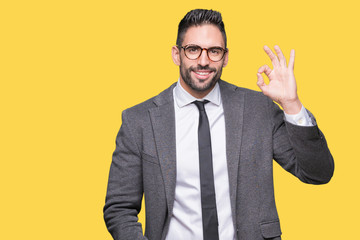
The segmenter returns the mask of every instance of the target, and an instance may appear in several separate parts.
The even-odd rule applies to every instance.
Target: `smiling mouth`
[[[212,72],[211,71],[201,72],[195,71],[196,74],[204,76],[208,75]]]
[[[201,81],[205,81],[206,80],[212,75],[213,71],[209,70],[200,70],[196,71],[196,70],[192,72],[196,75],[194,76]]]

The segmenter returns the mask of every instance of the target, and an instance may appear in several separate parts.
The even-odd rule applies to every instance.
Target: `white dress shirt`
[[[219,227],[219,240],[226,240],[236,239],[232,218],[226,152],[225,122],[222,101],[218,82],[212,91],[202,99],[197,99],[191,95],[181,87],[179,80],[177,86],[173,89],[176,129],[176,180],[175,197],[172,216],[166,240],[203,240],[202,214],[200,185],[199,166],[198,137],[199,110],[192,102],[196,100],[207,100],[210,102],[205,105],[205,110],[208,117],[210,129],[213,161],[214,180]],[[311,126],[311,121],[304,107],[300,113],[295,115],[285,115],[286,120],[294,124],[305,126]]]

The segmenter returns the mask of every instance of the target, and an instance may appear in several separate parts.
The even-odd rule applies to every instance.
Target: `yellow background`
[[[266,44],[272,47],[277,43],[288,57],[291,47],[296,50],[295,71],[300,97],[304,105],[314,113],[335,159],[335,175],[329,184],[322,186],[305,185],[276,165],[275,169],[276,199],[285,240],[324,239],[359,239],[359,155],[359,73],[359,5],[357,0],[333,1],[329,0],[275,1],[192,1],[41,1],[4,1],[0,2],[0,173],[1,194],[0,217],[0,239],[111,239],[103,221],[102,213],[105,197],[108,173],[117,132],[121,124],[121,111],[155,95],[178,79],[178,68],[172,63],[170,51],[175,42],[178,22],[192,8],[212,8],[222,12],[227,32],[230,55],[229,65],[224,69],[222,78],[234,84],[256,90],[256,71],[262,64],[271,64],[261,47]]]

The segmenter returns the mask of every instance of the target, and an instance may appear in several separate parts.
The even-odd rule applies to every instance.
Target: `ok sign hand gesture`
[[[271,69],[268,65],[264,65],[259,68],[257,75],[258,80],[257,84],[263,93],[265,95],[269,97],[274,101],[280,104],[280,105],[287,114],[297,114],[301,109],[302,105],[298,97],[297,92],[297,88],[293,70],[294,70],[295,51],[291,50],[289,63],[287,67],[286,60],[279,46],[276,45],[274,48],[277,55],[274,54],[268,46],[264,46],[265,51],[272,61],[273,69]],[[261,73],[265,73],[269,80],[269,84],[265,84]]]

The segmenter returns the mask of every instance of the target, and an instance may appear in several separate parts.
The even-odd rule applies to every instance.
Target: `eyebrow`
[[[203,48],[205,48],[200,46],[201,45],[193,44],[187,44],[183,46],[186,47],[191,46],[195,46]],[[227,49],[225,47],[219,46],[211,46],[209,47],[204,47],[207,48],[218,48]]]

